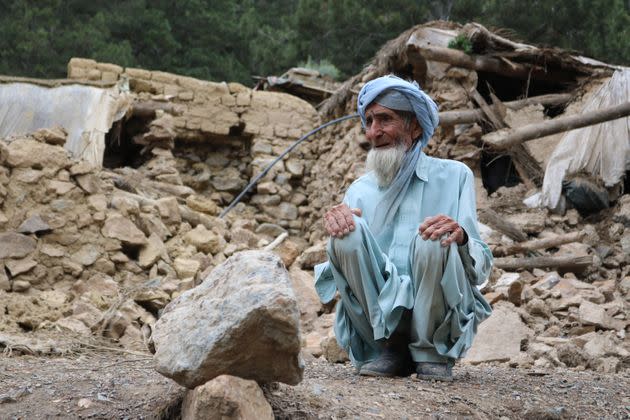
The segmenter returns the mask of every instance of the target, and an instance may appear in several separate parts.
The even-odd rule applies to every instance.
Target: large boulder
[[[277,256],[269,252],[257,251],[244,251],[236,254],[213,270],[201,285],[184,293],[169,304],[156,324],[153,336],[156,352],[154,357],[157,371],[189,388],[193,388],[223,374],[233,375],[263,383],[278,381],[293,385],[301,382],[304,366],[299,354],[300,350],[299,311],[294,293],[286,270]]]
[[[234,420],[247,419],[270,420],[274,418],[272,409],[264,396],[262,391],[256,382],[227,375],[222,375],[192,390],[187,392],[182,403],[182,420]]]

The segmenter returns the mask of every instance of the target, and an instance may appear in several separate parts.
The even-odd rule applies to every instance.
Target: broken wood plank
[[[509,127],[505,122],[500,114],[494,110],[485,100],[477,90],[474,90],[470,95],[480,108],[487,119],[496,130]]]
[[[540,104],[544,106],[553,106],[565,104],[571,100],[574,95],[568,94],[549,94],[545,95],[537,96],[515,101],[503,102],[504,106],[512,110],[518,110],[533,104]],[[464,110],[458,110],[444,111],[439,113],[440,125],[445,126],[460,124],[465,124],[477,122],[483,120],[484,112],[480,109],[468,109]]]
[[[494,73],[523,80],[534,79],[548,81],[558,83],[569,82],[574,80],[573,74],[565,72],[550,72],[546,69],[542,67],[523,64],[512,62],[506,59],[501,59],[489,56],[475,55],[470,55],[458,50],[449,48],[433,46],[420,46],[409,44],[407,54],[410,62],[413,66],[420,64],[426,60],[449,63],[455,66],[473,70]]]
[[[523,142],[574,129],[592,125],[625,117],[630,115],[630,102],[626,102],[621,104],[603,109],[587,114],[582,114],[556,118],[551,120],[527,125],[516,129],[504,130],[493,132],[482,136],[482,141],[488,145],[499,150],[506,149]]]
[[[569,243],[578,242],[582,240],[587,235],[583,230],[578,232],[573,232],[566,234],[558,235],[553,237],[512,244],[512,245],[499,246],[493,250],[493,255],[499,257],[532,251],[540,249],[546,249]]]
[[[573,256],[549,256],[547,257],[513,258],[512,257],[498,258],[494,258],[494,267],[508,271],[525,270],[531,270],[536,268],[545,269],[554,269],[560,272],[571,272],[578,273],[583,271],[593,264],[593,256],[581,256],[577,257]]]
[[[527,238],[527,235],[519,228],[514,224],[510,222],[503,216],[488,208],[478,209],[478,216],[480,221],[485,224],[504,234],[512,239],[523,243]]]

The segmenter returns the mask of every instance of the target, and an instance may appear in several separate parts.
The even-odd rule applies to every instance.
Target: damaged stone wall
[[[304,134],[318,125],[319,117],[315,109],[308,103],[294,96],[275,92],[255,91],[237,83],[216,83],[163,72],[121,67],[86,59],[73,58],[68,65],[68,77],[81,80],[121,81],[128,84],[130,91],[136,95],[136,108],[156,110],[155,118],[147,123],[147,130],[133,137],[136,144],[171,148],[174,158],[170,167],[162,166],[161,173],[155,176],[157,181],[192,187],[199,193],[209,197],[220,206],[226,206],[253,177],[260,173],[272,160]],[[302,229],[302,223],[299,217],[308,212],[303,177],[308,176],[315,158],[309,147],[305,145],[277,163],[259,184],[254,196],[249,202],[260,211],[256,216],[257,221],[278,224],[296,234]],[[148,170],[153,174],[159,171],[159,164]]]
[[[93,167],[85,162],[73,160],[62,146],[66,134],[60,129],[41,131],[0,143],[0,296],[2,319],[0,331],[9,332],[53,328],[86,335],[103,335],[117,340],[126,347],[143,349],[159,310],[181,293],[200,283],[214,267],[239,250],[257,248],[267,244],[284,230],[278,225],[258,224],[253,217],[231,216],[224,220],[215,217],[216,208],[211,200],[190,190],[181,203],[172,192],[148,188],[144,193],[130,192],[132,188],[118,172]],[[296,267],[293,280],[295,290],[302,290],[300,306],[304,329],[315,319],[320,308],[308,276]],[[299,254],[299,245],[289,239],[276,249],[288,268]],[[155,148],[156,158],[164,158],[167,150]],[[149,179],[138,184],[152,184]]]

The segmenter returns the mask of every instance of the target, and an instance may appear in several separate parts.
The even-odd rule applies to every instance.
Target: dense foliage
[[[517,37],[525,41],[569,48],[608,62],[630,65],[630,2],[623,0],[444,0],[418,1],[391,0],[387,2],[372,0],[122,0],[0,0],[0,74],[40,77],[65,77],[67,61],[72,57],[85,57],[121,65],[164,70],[212,80],[235,80],[251,84],[251,75],[277,74],[301,62],[324,62],[334,64],[343,78],[359,71],[383,43],[416,24],[440,18],[463,22],[474,20],[489,26],[512,29]]]

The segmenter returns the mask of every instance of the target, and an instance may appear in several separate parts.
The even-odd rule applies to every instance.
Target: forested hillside
[[[510,29],[513,36],[522,40],[576,50],[586,55],[613,63],[630,64],[630,2],[623,0],[435,0],[429,1],[323,0],[153,0],[91,0],[5,0],[0,3],[0,74],[53,78],[65,76],[68,58],[79,56],[122,65],[164,70],[210,80],[233,80],[251,84],[251,76],[277,73],[303,62],[333,64],[341,78],[357,72],[383,43],[416,24],[435,19],[446,19],[460,22],[477,21],[488,26]]]

